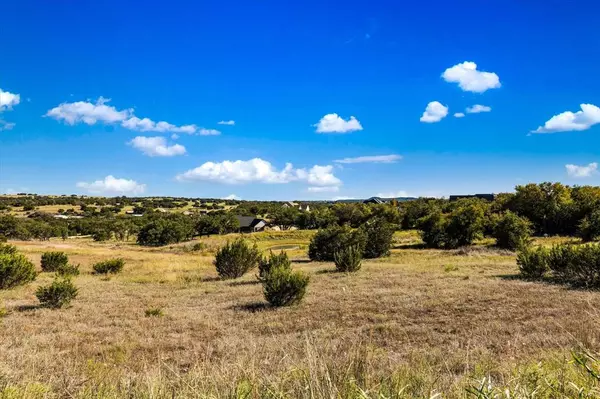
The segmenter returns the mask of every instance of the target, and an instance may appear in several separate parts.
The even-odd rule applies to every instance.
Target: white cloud
[[[408,192],[401,190],[402,191],[391,192],[387,192],[379,193],[376,195],[377,197],[386,198],[408,197],[410,197],[410,195],[408,193]]]
[[[581,131],[586,130],[596,124],[600,123],[600,108],[592,104],[580,104],[581,110],[574,113],[570,111],[567,111],[554,116],[543,125],[539,127],[531,133],[550,133],[572,131]]]
[[[394,163],[397,161],[402,159],[402,156],[395,154],[388,155],[366,156],[362,156],[351,158],[345,158],[333,161],[339,163],[345,164],[366,163]]]
[[[463,62],[445,70],[441,77],[447,82],[457,83],[462,90],[471,92],[482,93],[488,90],[501,87],[499,77],[496,73],[477,71],[477,65],[473,62]]]
[[[141,151],[146,155],[151,156],[160,156],[167,157],[186,154],[186,148],[178,143],[168,147],[167,141],[163,136],[152,137],[138,136],[129,142],[130,145]]]
[[[148,118],[140,118],[134,115],[133,109],[118,110],[114,107],[106,104],[111,100],[101,97],[94,103],[87,101],[81,101],[70,103],[65,102],[47,112],[45,116],[53,118],[59,121],[63,121],[70,125],[74,125],[78,123],[85,123],[89,125],[93,125],[97,123],[114,124],[119,124],[124,128],[131,130],[143,132],[178,133],[205,135],[217,135],[221,133],[217,130],[201,128],[193,124],[179,126],[163,121],[156,122]]]
[[[594,162],[587,165],[577,166],[579,165],[569,164],[565,165],[566,171],[567,169],[567,174],[571,177],[577,178],[581,178],[590,177],[598,172],[598,163]]]
[[[272,184],[281,184],[296,181],[302,181],[307,183],[312,186],[338,186],[343,183],[333,174],[333,166],[329,165],[325,166],[316,165],[309,169],[295,169],[291,163],[287,163],[283,169],[279,170],[269,162],[259,158],[255,158],[246,161],[240,160],[235,161],[211,162],[207,162],[196,168],[187,171],[176,176],[177,181],[210,181],[228,184],[263,183]]]
[[[333,114],[328,114],[322,117],[318,123],[314,125],[317,129],[316,130],[317,133],[346,133],[363,130],[363,128],[359,121],[352,115],[349,120],[345,120],[335,113],[331,113]]]
[[[491,111],[491,107],[483,105],[477,104],[474,105],[466,108],[466,112],[469,113],[478,113],[489,112]]]
[[[90,183],[84,182],[78,182],[76,186],[94,194],[117,194],[121,195],[126,194],[140,194],[144,192],[146,188],[146,184],[138,184],[136,181],[119,178],[115,178],[111,174],[102,180],[98,180]]]
[[[11,130],[17,124],[13,123],[7,122],[3,120],[0,120],[0,131],[5,130]]]
[[[310,192],[314,193],[331,192],[338,192],[339,190],[339,186],[310,186],[312,187],[308,187],[307,191]]]
[[[433,123],[438,122],[442,119],[447,116],[448,112],[448,107],[444,106],[444,105],[437,101],[431,101],[427,106],[425,111],[420,119],[421,122],[428,123]]]
[[[174,140],[175,140],[179,139],[179,135],[178,135],[174,133],[174,134],[171,135],[171,139]]]
[[[219,125],[228,125],[232,126],[235,125],[235,121],[234,120],[230,120],[226,121],[223,120],[218,122]]]
[[[231,194],[223,198],[225,200],[241,200],[241,198],[234,194]]]
[[[4,111],[5,110],[11,110],[13,106],[19,105],[20,101],[20,95],[18,94],[11,93],[7,91],[2,91],[4,90],[0,89],[0,112]]]
[[[465,114],[461,112],[457,112],[459,113],[455,113],[454,116],[454,117],[458,118],[462,118],[465,117]]]

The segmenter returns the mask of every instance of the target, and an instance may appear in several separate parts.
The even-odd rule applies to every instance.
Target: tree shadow
[[[14,307],[14,311],[15,310],[18,312],[28,312],[43,308],[42,307],[42,305],[38,304],[34,305],[21,305]]]
[[[248,312],[253,313],[270,310],[271,309],[273,309],[268,303],[264,302],[250,302],[244,304],[231,306],[233,307],[230,308],[236,311],[244,311]]]
[[[409,243],[405,244],[397,244],[393,246],[392,245],[392,249],[427,249],[427,246],[423,243]]]
[[[491,276],[498,278],[509,281],[520,281],[544,284],[558,286],[568,290],[577,291],[592,292],[596,292],[600,291],[600,287],[592,287],[572,282],[565,281],[557,278],[551,277],[534,278],[528,277],[523,276],[519,274],[503,274],[501,275],[497,275]]]
[[[237,286],[256,285],[261,283],[261,282],[257,280],[246,280],[244,281],[234,281],[229,283],[229,286]]]
[[[336,269],[323,269],[315,272],[315,274],[332,274],[341,275],[345,273],[341,272],[340,272]]]
[[[302,264],[309,263],[313,262],[309,259],[292,259],[291,262],[294,263],[300,263]]]

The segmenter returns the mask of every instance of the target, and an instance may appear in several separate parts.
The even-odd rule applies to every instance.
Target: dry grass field
[[[7,313],[0,319],[0,398],[185,398],[189,397],[242,398],[280,397],[295,398],[425,398],[501,397],[519,398],[600,397],[599,382],[572,362],[571,351],[585,348],[592,353],[600,349],[600,293],[518,279],[514,254],[482,245],[467,250],[447,251],[420,249],[415,232],[397,233],[391,256],[366,262],[358,273],[349,275],[332,272],[333,264],[308,262],[305,254],[311,232],[260,233],[252,236],[262,250],[288,248],[296,268],[310,273],[311,280],[305,300],[299,306],[277,309],[267,308],[253,272],[238,281],[219,281],[212,265],[213,252],[227,237],[202,238],[208,248],[202,252],[189,251],[190,243],[160,248],[143,248],[131,243],[95,243],[86,239],[13,242],[38,265],[43,251],[60,250],[68,254],[72,263],[81,263],[82,274],[74,279],[80,294],[69,309],[53,310],[38,307],[34,294],[36,287],[50,281],[53,275],[43,272],[33,284],[0,293],[0,308],[3,301]],[[123,273],[107,279],[90,274],[92,263],[118,255],[127,261]],[[146,316],[146,310],[160,309],[162,316]],[[466,392],[469,387],[481,388],[479,395]]]

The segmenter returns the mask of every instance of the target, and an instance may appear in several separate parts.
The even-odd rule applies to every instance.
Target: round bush
[[[588,242],[598,240],[600,240],[600,209],[594,211],[582,220],[579,226],[579,234],[584,242]]]
[[[22,254],[15,253],[13,254],[0,254],[0,289],[8,289],[16,286],[25,284],[35,279],[36,273],[34,264]]]
[[[335,252],[349,246],[355,246],[359,248],[362,253],[366,245],[366,236],[363,230],[353,230],[347,226],[333,226],[319,231],[313,237],[310,243],[308,254],[310,259],[314,261],[334,261]]]
[[[17,247],[12,245],[0,243],[0,254],[7,254],[12,255],[17,253]]]
[[[278,254],[274,254],[271,250],[269,257],[265,257],[261,258],[258,265],[259,269],[259,280],[264,279],[268,273],[272,270],[276,268],[280,268],[291,269],[291,262],[288,257],[286,252],[282,251]]]
[[[293,305],[300,302],[304,296],[309,282],[309,276],[302,272],[298,271],[294,272],[283,267],[279,267],[273,269],[268,273],[263,281],[263,290],[265,298],[271,305],[276,307]]]
[[[100,274],[110,274],[108,273],[115,274],[121,272],[125,264],[124,260],[120,258],[115,258],[117,259],[112,259],[100,262],[93,265],[93,269],[95,273]]]
[[[68,256],[63,252],[45,252],[41,258],[41,267],[43,271],[48,272],[53,272],[62,267],[67,266],[68,262]]]
[[[498,247],[512,250],[518,249],[520,246],[528,244],[532,231],[530,222],[525,218],[520,217],[512,212],[508,211],[497,220],[493,230],[493,235],[496,240],[496,244]]]
[[[191,221],[186,221],[175,219],[157,219],[143,226],[139,231],[137,239],[138,244],[146,246],[162,246],[181,242],[192,238],[194,231]]]
[[[543,247],[537,247],[525,246],[521,248],[517,254],[517,262],[521,274],[525,277],[538,279],[544,276],[548,269],[548,250]]]
[[[335,265],[337,270],[341,272],[354,272],[360,270],[361,266],[362,256],[360,248],[353,246],[348,246],[337,251],[334,255],[334,259]]]
[[[363,253],[364,258],[377,258],[389,255],[394,233],[396,229],[394,225],[381,218],[377,218],[368,222],[361,227],[361,229],[364,233],[366,237],[366,241]]]
[[[244,240],[240,238],[231,243],[227,242],[227,244],[219,249],[215,258],[214,264],[220,277],[224,279],[233,279],[238,278],[257,266],[261,258],[261,256],[256,244],[251,248]]]
[[[49,286],[42,286],[38,288],[35,294],[42,306],[53,308],[61,308],[68,305],[77,295],[78,291],[70,279],[64,278],[59,279],[57,278]]]

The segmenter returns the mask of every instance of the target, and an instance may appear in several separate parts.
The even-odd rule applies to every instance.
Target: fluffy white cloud
[[[593,162],[587,165],[578,166],[580,165],[569,164],[565,165],[566,171],[567,169],[567,173],[570,177],[579,178],[583,178],[592,176],[598,172],[598,163]]]
[[[391,154],[389,155],[366,156],[362,156],[350,158],[345,158],[333,161],[333,162],[344,164],[367,163],[394,163],[402,159],[402,156],[395,154]]]
[[[482,93],[488,90],[501,87],[499,77],[496,73],[477,71],[477,64],[473,62],[463,62],[445,70],[442,76],[446,82],[457,83],[462,90],[471,92]]]
[[[474,105],[466,108],[466,112],[469,113],[476,113],[491,112],[491,107],[483,105],[477,104]]]
[[[10,130],[17,124],[13,123],[7,122],[3,120],[0,120],[0,131],[5,130]]]
[[[457,112],[459,113],[454,113],[454,117],[458,118],[462,118],[465,117],[465,114],[461,112]]]
[[[130,145],[141,151],[146,155],[151,156],[162,156],[167,157],[186,154],[186,150],[184,146],[177,144],[170,146],[167,144],[167,140],[163,136],[153,137],[138,136],[129,142]]]
[[[421,122],[428,123],[433,123],[438,122],[442,119],[446,117],[448,113],[448,107],[444,106],[444,105],[437,101],[431,101],[427,106],[425,111],[420,119]]]
[[[331,113],[333,114],[328,114],[322,117],[318,123],[314,125],[317,129],[316,130],[317,133],[346,133],[363,130],[363,128],[359,121],[352,115],[349,120],[345,120],[336,113]]]
[[[339,186],[310,186],[312,187],[308,187],[307,191],[310,192],[314,193],[331,192],[338,192],[339,190]]]
[[[586,130],[596,124],[600,123],[600,108],[592,104],[580,104],[581,110],[574,113],[570,111],[567,111],[554,116],[543,125],[539,127],[531,133],[550,133],[572,131],[581,131]]]
[[[201,128],[194,124],[178,126],[172,124],[164,121],[156,122],[148,118],[140,118],[134,115],[133,109],[118,110],[114,107],[106,104],[111,100],[101,97],[94,103],[87,101],[81,101],[70,103],[65,102],[47,112],[45,116],[53,118],[59,121],[63,121],[70,125],[74,125],[78,123],[85,123],[89,125],[93,125],[97,123],[114,124],[118,123],[123,127],[130,130],[145,132],[176,133],[180,133],[204,135],[217,135],[221,133],[217,130]]]
[[[121,195],[128,194],[140,194],[144,192],[146,188],[146,184],[140,184],[133,180],[129,180],[120,178],[116,178],[110,175],[101,180],[98,180],[90,183],[84,182],[79,182],[75,185],[80,188],[84,189],[93,194],[117,194]]]
[[[229,200],[241,200],[241,198],[234,194],[231,194],[227,196],[222,199]]]
[[[402,191],[391,192],[387,192],[379,193],[376,195],[377,197],[386,198],[391,198],[406,197],[410,197],[410,194],[409,196],[408,192],[401,190]]]
[[[279,170],[269,162],[259,158],[256,158],[245,161],[241,160],[234,161],[212,162],[207,162],[196,168],[175,176],[178,181],[210,181],[228,184],[258,183],[277,184],[287,183],[295,181],[302,181],[306,182],[312,186],[339,186],[342,182],[333,173],[333,165],[323,166],[316,165],[309,169],[295,169],[291,163],[287,163],[283,169]]]
[[[11,107],[18,105],[20,102],[20,95],[18,94],[11,93],[7,91],[2,91],[4,90],[0,89],[0,112],[1,112],[8,109],[9,110],[13,108]]]
[[[219,125],[228,125],[232,126],[235,125],[235,121],[233,120],[229,120],[227,121],[223,120],[218,122]]]

